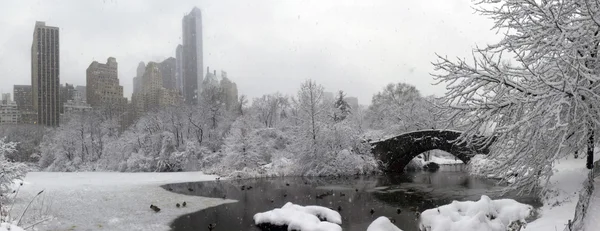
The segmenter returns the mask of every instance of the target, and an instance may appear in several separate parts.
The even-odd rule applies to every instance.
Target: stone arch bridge
[[[462,132],[449,130],[424,130],[406,133],[385,140],[371,141],[372,148],[372,152],[380,162],[383,171],[388,172],[402,172],[407,164],[418,155],[424,152],[437,149],[445,151],[452,154],[465,163],[468,163],[473,156],[477,154],[488,154],[490,146],[493,140],[486,145],[469,145],[462,143],[455,142],[462,134]]]

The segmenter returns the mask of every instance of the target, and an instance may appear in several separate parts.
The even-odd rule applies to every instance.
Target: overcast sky
[[[253,1],[239,0],[197,1],[99,0],[82,1],[78,0],[2,1],[0,9],[0,92],[12,92],[13,84],[30,84],[30,50],[35,21],[46,21],[47,25],[60,27],[61,71],[61,83],[85,84],[85,70],[92,61],[105,62],[109,56],[115,57],[119,65],[119,79],[125,90],[125,96],[130,98],[135,70],[139,61],[160,61],[175,55],[175,47],[181,43],[182,17],[196,5],[203,13],[204,65],[214,69],[227,71],[230,78],[238,84],[238,90],[252,98],[279,91],[285,94],[295,94],[303,80],[311,78],[321,84],[329,91],[344,90],[350,96],[358,96],[360,104],[369,104],[373,94],[381,90],[388,83],[404,82],[415,85],[424,95],[443,94],[444,86],[432,86],[432,64],[437,53],[453,57],[469,57],[474,46],[487,44],[498,40],[490,20],[473,12],[471,0],[441,0],[313,1]]]

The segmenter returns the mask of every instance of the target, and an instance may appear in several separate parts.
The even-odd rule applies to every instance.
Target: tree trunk
[[[587,160],[586,165],[587,169],[593,169],[593,165],[594,159],[593,154],[594,156],[594,131],[593,126],[590,126],[589,131],[588,141],[587,148]]]

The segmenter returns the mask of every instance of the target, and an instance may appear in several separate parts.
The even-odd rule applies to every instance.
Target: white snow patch
[[[159,186],[164,184],[185,182],[208,181],[214,180],[217,176],[207,175],[197,172],[153,173],[84,172],[69,173],[55,172],[31,172],[26,175],[24,181],[29,183],[21,186],[20,191],[15,203],[12,213],[20,215],[31,198],[40,191],[44,189],[43,197],[37,199],[27,211],[23,223],[30,224],[25,219],[36,214],[45,213],[53,216],[51,220],[35,226],[39,230],[71,230],[74,226],[78,230],[110,230],[114,231],[147,230],[170,230],[169,223],[179,216],[209,207],[213,207],[221,204],[235,202],[231,200],[224,200],[220,198],[209,198],[172,193]],[[149,208],[150,203],[158,206],[162,210],[156,213]],[[176,208],[175,203],[187,202],[188,206],[181,208]]]
[[[387,217],[381,216],[374,221],[368,226],[367,231],[402,231],[402,230],[395,226]]]
[[[459,159],[451,158],[447,158],[435,156],[431,156],[429,162],[433,162],[436,163],[440,165],[451,165],[460,164],[464,164],[464,162]]]
[[[342,231],[341,227],[337,223],[341,224],[341,215],[335,211],[324,207],[316,206],[302,206],[293,204],[288,202],[281,208],[274,209],[266,212],[254,214],[253,218],[256,225],[267,224],[281,226],[287,225],[289,230],[312,231]],[[321,221],[318,216],[320,216],[327,219],[327,221]]]
[[[536,231],[563,230],[568,223],[568,220],[572,220],[574,215],[576,206],[583,183],[587,178],[589,171],[586,167],[586,162],[585,157],[578,159],[574,159],[571,155],[554,163],[554,173],[550,180],[550,190],[555,194],[544,198],[544,205],[538,210],[541,217],[527,225],[527,231]],[[596,159],[600,157],[597,149],[595,155]],[[594,191],[597,193],[598,189]]]
[[[600,179],[598,178],[597,177],[594,181],[594,190],[588,206],[588,210],[584,221],[584,230],[596,230],[600,228]]]
[[[426,210],[421,213],[419,227],[425,231],[477,231],[481,230],[496,231],[506,231],[508,226],[513,222],[518,221],[525,222],[525,219],[532,215],[534,208],[529,205],[520,203],[514,200],[510,199],[491,200],[488,196],[482,195],[480,201],[463,201],[465,202],[454,201],[450,204],[431,209]]]
[[[25,231],[25,230],[13,224],[7,223],[0,223],[0,231]]]

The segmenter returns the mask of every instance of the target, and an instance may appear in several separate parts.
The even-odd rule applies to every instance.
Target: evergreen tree
[[[339,91],[337,100],[334,104],[335,111],[334,112],[334,121],[337,122],[343,121],[350,113],[351,115],[351,107],[345,99],[345,95],[343,91]]]

